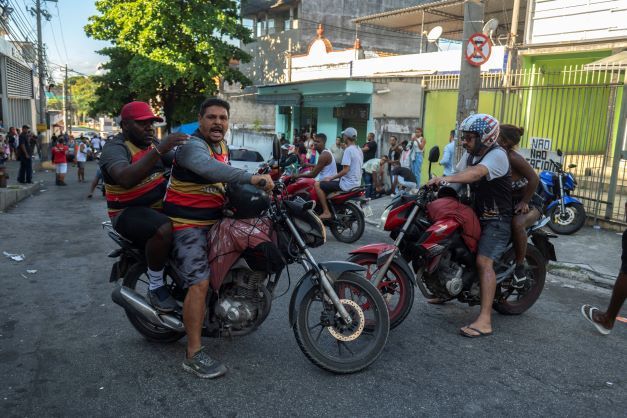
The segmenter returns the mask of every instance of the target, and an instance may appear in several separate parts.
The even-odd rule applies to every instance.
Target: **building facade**
[[[33,72],[32,68],[25,62],[18,49],[8,41],[0,38],[0,119],[5,129],[11,126],[19,127],[25,124],[27,124],[34,128],[36,119],[35,98],[35,86]]]

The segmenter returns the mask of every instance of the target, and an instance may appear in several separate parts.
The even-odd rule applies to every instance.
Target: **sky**
[[[87,75],[94,74],[97,70],[100,63],[106,59],[94,52],[107,46],[109,42],[97,41],[92,38],[87,37],[83,29],[89,16],[97,14],[94,0],[58,0],[58,3],[46,2],[46,8],[53,18],[49,22],[42,19],[42,32],[43,40],[47,47],[48,60],[52,63],[62,65],[67,64],[69,68]],[[32,0],[13,0],[12,3],[21,3],[32,4]],[[54,71],[54,79],[60,79],[61,75],[60,71]],[[32,21],[35,28],[35,20],[33,16]]]

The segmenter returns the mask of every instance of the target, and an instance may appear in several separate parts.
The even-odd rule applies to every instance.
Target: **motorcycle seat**
[[[331,193],[328,196],[327,194],[327,198],[330,198],[344,194],[346,194],[361,191],[365,191],[365,187],[361,186],[359,186],[346,191],[339,191]]]

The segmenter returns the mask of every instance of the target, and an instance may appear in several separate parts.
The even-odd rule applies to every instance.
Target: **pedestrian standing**
[[[443,176],[453,175],[454,160],[455,148],[455,130],[450,130],[449,142],[444,148],[443,152],[443,156],[439,163],[439,164],[443,166]]]
[[[388,165],[387,164],[388,177],[390,178],[391,186],[391,191],[390,193],[394,194],[395,192],[398,179],[398,176],[392,174],[392,169],[399,166],[401,154],[403,150],[399,144],[396,136],[390,136],[389,141],[389,148],[387,158],[386,160]]]
[[[9,127],[9,132],[7,136],[10,149],[10,159],[17,160],[18,133],[15,127]]]
[[[75,152],[76,142],[75,138],[71,135],[69,135],[68,140],[63,142],[67,145],[67,146],[69,150],[67,156],[67,163],[71,163],[74,167],[75,165]]]
[[[361,149],[363,153],[364,159],[364,163],[376,157],[377,145],[375,138],[375,134],[371,131],[367,136],[367,141],[365,145]]]
[[[424,149],[426,145],[426,141],[424,137],[422,128],[417,127],[414,134],[412,135],[411,139],[413,156],[412,161],[412,171],[416,178],[418,187],[420,186],[421,174],[422,167],[424,155]]]
[[[58,141],[56,145],[52,149],[52,160],[55,165],[56,181],[56,186],[68,186],[64,181],[67,170],[67,155],[70,148],[61,141]]]
[[[85,182],[85,166],[87,159],[87,144],[83,141],[78,141],[77,146],[76,153],[75,151],[77,165],[78,169],[77,173],[78,177],[78,182]]]
[[[33,173],[32,166],[32,150],[30,138],[30,127],[27,125],[23,125],[21,134],[19,135],[17,148],[20,164],[17,182],[20,183],[25,184],[32,184],[32,177]]]
[[[341,163],[343,157],[344,151],[344,147],[342,141],[342,139],[340,136],[336,137],[335,144],[332,145],[329,150],[333,155],[334,158],[336,162],[336,167],[337,171],[341,171],[342,168]]]
[[[609,305],[606,311],[602,312],[599,308],[586,304],[581,307],[581,312],[585,319],[591,323],[595,327],[597,331],[604,335],[609,335],[613,327],[616,319],[624,302],[627,297],[627,229],[622,234],[622,244],[621,265],[619,273],[614,285]]]

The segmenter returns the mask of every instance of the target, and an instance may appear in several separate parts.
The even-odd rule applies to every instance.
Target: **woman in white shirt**
[[[78,182],[85,182],[85,166],[87,159],[87,145],[82,141],[77,142],[76,156],[76,160],[78,168]]]

